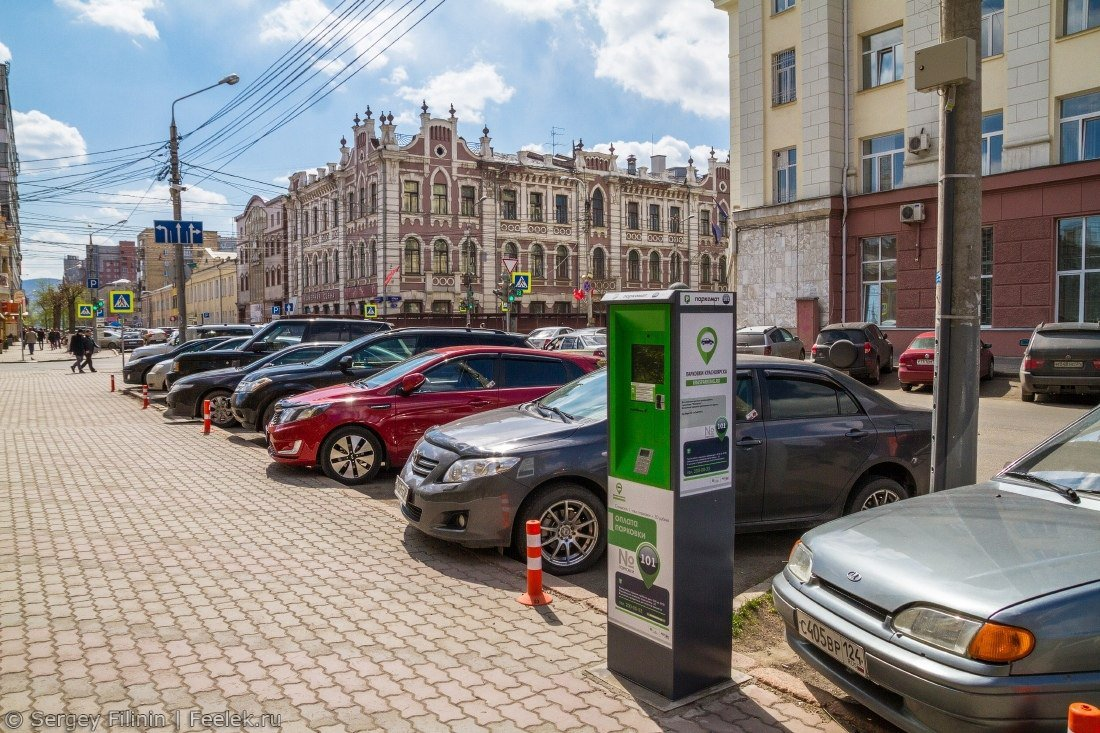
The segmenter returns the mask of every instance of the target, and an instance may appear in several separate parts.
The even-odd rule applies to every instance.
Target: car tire
[[[846,513],[849,514],[909,498],[909,492],[898,482],[890,478],[879,476],[873,476],[861,482],[849,504]]]
[[[875,371],[867,376],[867,383],[870,385],[877,385],[881,382],[881,377],[882,369],[880,364],[876,363]]]
[[[139,384],[143,385],[147,385],[147,380],[149,372],[152,368],[150,367],[141,372]]]
[[[551,574],[560,576],[578,573],[589,569],[601,559],[606,549],[606,522],[607,510],[603,502],[593,491],[575,483],[560,483],[541,490],[527,500],[517,513],[513,528],[513,550],[522,557],[526,543],[526,522],[533,519],[542,522],[542,567]]]
[[[318,461],[324,473],[334,480],[346,485],[356,485],[365,483],[371,480],[378,474],[382,460],[382,448],[374,434],[364,427],[356,426],[348,426],[335,431],[324,440],[318,454]]]
[[[980,378],[984,381],[991,381],[994,377],[994,359],[991,357],[988,368],[985,374]]]
[[[801,361],[805,361],[806,355],[806,353],[804,349],[800,349],[799,360]]]
[[[846,339],[842,339],[833,343],[828,350],[829,363],[836,368],[841,369],[850,369],[858,360],[860,351],[852,341]]]
[[[892,353],[892,350],[888,355],[885,365],[882,369],[882,373],[887,374],[893,372],[894,368]]]
[[[913,384],[901,382],[900,385],[901,390],[905,392],[911,392],[915,386]]]
[[[106,348],[111,350],[118,351],[119,349],[119,345],[113,342],[109,342]]]
[[[1020,397],[1023,402],[1036,402],[1036,393],[1027,391],[1021,389]]]
[[[274,415],[276,403],[280,397],[272,400],[268,403],[260,414],[259,424],[256,426],[258,431],[266,435],[266,429],[271,420]]]
[[[223,429],[234,426],[237,422],[232,413],[231,394],[228,390],[218,389],[210,392],[203,396],[203,400],[209,400],[211,404],[211,423],[216,427]],[[200,416],[202,412],[202,400],[198,405]]]

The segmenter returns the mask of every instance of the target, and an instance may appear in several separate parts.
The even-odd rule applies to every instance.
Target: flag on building
[[[723,232],[719,222],[720,217],[728,218],[728,213],[725,209],[721,201],[714,197],[714,202],[717,208],[719,215],[715,217],[711,225],[712,233],[716,241],[716,242],[722,240]]]
[[[388,285],[394,277],[400,268],[400,264],[392,269],[386,276],[384,280],[384,285]]]

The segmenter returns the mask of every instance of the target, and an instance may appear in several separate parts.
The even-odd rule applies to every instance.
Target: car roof
[[[1100,331],[1100,323],[1096,322],[1060,322],[1058,323],[1044,323],[1036,327],[1036,333],[1040,334],[1051,331]]]
[[[859,329],[862,329],[875,324],[865,321],[863,322],[843,322],[828,324],[821,330]]]
[[[471,333],[484,334],[507,335],[525,338],[526,334],[505,331],[500,329],[455,327],[414,326],[412,327],[404,327],[390,330],[384,333],[391,336],[395,334],[412,332],[419,333]]]
[[[773,326],[747,326],[738,329],[737,333],[763,333],[779,327]]]
[[[578,356],[571,354],[562,354],[558,352],[548,352],[543,350],[521,347],[498,346],[492,345],[472,345],[468,346],[449,346],[437,348],[425,353],[437,353],[447,356],[458,356],[466,354],[475,354],[488,351],[492,353],[521,355],[526,356],[543,356],[568,358]]]

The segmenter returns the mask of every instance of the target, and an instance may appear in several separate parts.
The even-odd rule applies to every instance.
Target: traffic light
[[[95,309],[98,310],[102,310],[104,307],[104,301],[101,299],[97,299],[94,304]]]
[[[524,292],[523,288],[519,286],[511,286],[509,293],[509,302],[513,302],[518,299],[522,297]]]

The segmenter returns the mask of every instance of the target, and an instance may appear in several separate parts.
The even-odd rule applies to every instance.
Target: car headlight
[[[306,420],[321,414],[331,406],[331,403],[321,403],[312,405],[299,405],[288,407],[281,413],[279,423],[283,424],[297,421]]]
[[[799,539],[792,549],[787,564],[787,569],[799,582],[804,583],[808,581],[812,574],[812,563],[813,555],[811,550]]]
[[[180,372],[181,370],[181,366],[180,362],[176,361],[172,363],[171,367],[171,371],[174,372]]]
[[[482,477],[490,476],[506,472],[518,464],[521,459],[517,457],[494,457],[490,458],[466,459],[457,461],[449,467],[443,479],[443,483],[459,483]]]
[[[244,389],[244,391],[249,392],[258,390],[271,383],[271,379],[267,377],[262,377],[256,380],[240,384]]]
[[[893,627],[899,633],[948,652],[990,663],[1005,663],[1015,661],[1026,656],[1034,649],[1035,637],[1026,629],[983,621],[942,609],[919,605],[905,609],[894,618]]]

